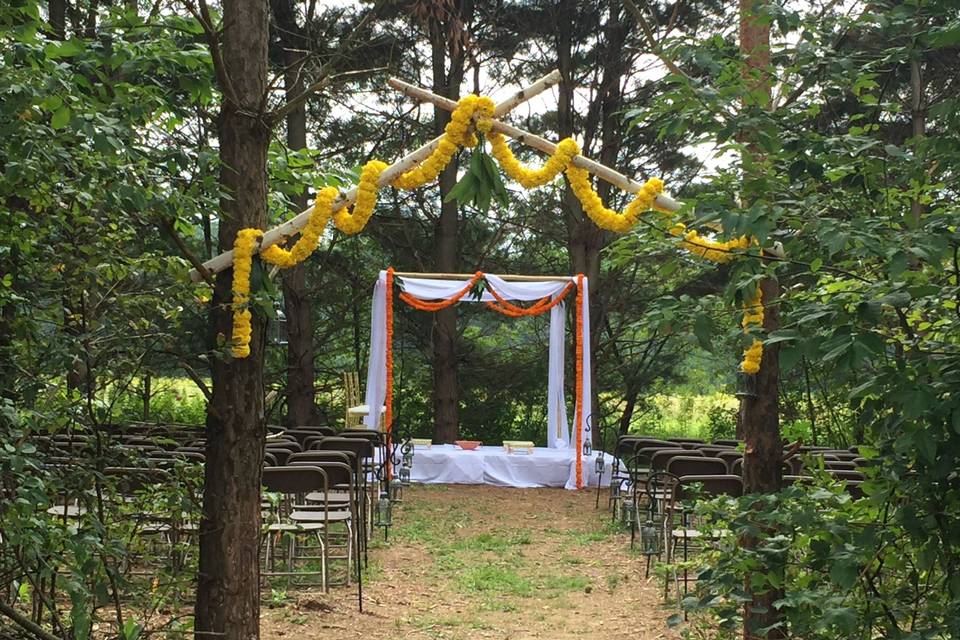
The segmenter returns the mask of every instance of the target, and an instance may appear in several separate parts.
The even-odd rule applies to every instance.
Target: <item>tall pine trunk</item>
[[[438,441],[450,443],[459,438],[459,400],[457,375],[458,349],[457,309],[453,306],[433,314],[433,401],[435,437]],[[441,209],[434,233],[435,255],[435,267],[439,272],[454,273],[458,271],[458,249],[459,211],[456,201],[446,202],[446,196],[456,183],[458,163],[454,159],[439,176]],[[429,25],[432,59],[432,91],[453,100],[459,99],[465,59],[463,49],[451,44],[446,26],[432,19]],[[435,135],[440,135],[450,118],[448,111],[436,108],[434,119]],[[449,71],[446,65],[449,54]]]
[[[561,139],[581,133],[586,141],[599,139],[600,145],[596,152],[601,163],[611,167],[616,166],[622,143],[622,101],[621,82],[629,70],[629,57],[616,54],[622,50],[629,30],[619,3],[611,3],[609,19],[603,25],[603,46],[605,63],[598,88],[589,107],[589,112],[599,114],[599,118],[588,118],[582,130],[576,132],[575,113],[573,99],[575,85],[573,53],[573,36],[577,12],[574,0],[562,0],[557,12],[559,21],[557,35],[558,64],[562,79],[559,89],[558,116],[558,132]],[[606,292],[601,282],[601,252],[607,242],[607,234],[585,215],[569,184],[565,184],[562,201],[566,214],[568,256],[572,275],[582,273],[587,277],[590,288],[590,311],[591,325],[594,329],[589,337],[591,353],[599,354],[601,328],[604,324]],[[599,383],[592,386],[593,425],[600,425]],[[598,180],[597,191],[606,206],[610,205],[611,184]],[[591,378],[596,382],[599,358],[595,355],[591,360]],[[593,446],[602,447],[600,428],[595,428],[592,433]]]
[[[781,465],[783,453],[779,424],[779,366],[777,345],[766,345],[763,350],[760,369],[756,376],[756,397],[741,398],[739,427],[744,440],[743,483],[746,494],[767,494],[779,491],[782,481]],[[764,14],[764,4],[755,0],[740,0],[740,50],[746,64],[744,71],[746,84],[753,96],[766,95],[768,101],[761,107],[768,108],[771,94],[770,65],[770,23]],[[783,589],[770,589],[760,592],[752,587],[748,575],[746,589],[752,601],[745,603],[743,636],[746,640],[784,638],[786,630],[779,627],[761,633],[782,621],[782,616],[772,604],[783,597]],[[763,278],[760,284],[764,309],[764,332],[769,333],[779,329],[779,286],[774,276]],[[751,178],[762,171],[763,156],[747,134],[740,140],[746,144],[743,154],[745,200],[761,197],[750,188]],[[748,549],[760,544],[755,536],[747,536],[740,542]],[[768,566],[766,570],[779,573],[782,567]],[[744,108],[749,106],[751,98],[745,99]]]
[[[286,378],[287,422],[292,425],[305,425],[313,422],[315,393],[314,378],[314,353],[312,315],[312,306],[306,290],[306,263],[282,272],[282,285],[287,326],[287,365]],[[297,21],[294,2],[290,0],[272,0],[271,4],[283,53],[282,59],[285,70],[285,90],[288,100],[302,93],[304,89],[302,69],[309,43]],[[306,107],[303,103],[288,114],[286,120],[286,135],[288,147],[294,151],[307,148]],[[308,195],[304,193],[292,199],[297,213],[308,206]]]
[[[212,396],[207,409],[207,441],[195,627],[200,638],[255,639],[259,637],[259,582],[260,494],[265,430],[263,377],[264,319],[254,311],[250,355],[242,360],[219,356],[212,358]],[[225,194],[220,203],[219,250],[232,248],[237,231],[245,227],[263,227],[266,221],[268,128],[260,112],[267,83],[268,4],[257,0],[227,0],[223,1],[222,76],[228,78],[218,124],[221,166],[220,181]],[[232,270],[222,271],[216,277],[210,322],[216,342],[231,336],[232,314],[230,309]]]

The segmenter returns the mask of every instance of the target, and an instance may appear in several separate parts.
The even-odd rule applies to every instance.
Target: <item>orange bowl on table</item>
[[[481,445],[481,441],[462,440],[458,440],[454,442],[457,446],[464,450],[475,450]]]

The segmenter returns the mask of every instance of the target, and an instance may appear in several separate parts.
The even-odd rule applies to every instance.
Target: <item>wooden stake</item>
[[[388,185],[400,175],[417,165],[430,155],[442,138],[442,135],[423,145],[386,168],[380,175],[378,182],[380,186]],[[496,113],[503,114],[548,89],[560,80],[559,71],[554,71],[514,94],[495,108]],[[265,231],[261,239],[258,251],[275,244],[299,232],[307,224],[312,206],[279,226]],[[232,250],[227,250],[202,264],[209,274],[215,274],[232,266],[233,256]],[[339,197],[333,204],[333,212],[354,203],[358,189],[354,187]],[[192,269],[189,276],[193,282],[199,282],[203,277],[197,269]]]

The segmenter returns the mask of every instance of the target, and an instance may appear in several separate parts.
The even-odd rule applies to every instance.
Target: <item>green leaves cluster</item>
[[[472,204],[480,213],[485,214],[489,211],[491,202],[495,201],[503,207],[507,206],[509,202],[509,196],[500,175],[499,169],[491,156],[484,151],[482,139],[479,144],[471,152],[471,156],[467,171],[445,198],[446,201],[456,201],[459,205]]]

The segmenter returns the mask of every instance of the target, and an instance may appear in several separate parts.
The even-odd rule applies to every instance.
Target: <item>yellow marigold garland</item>
[[[726,241],[716,241],[700,236],[696,230],[689,230],[681,223],[677,223],[670,228],[669,232],[676,237],[682,237],[680,244],[682,248],[707,260],[717,263],[727,263],[739,257],[736,251],[747,249],[751,244],[751,238],[744,236]]]
[[[536,170],[525,167],[517,160],[502,134],[490,133],[487,137],[491,144],[491,154],[498,162],[507,175],[527,189],[543,186],[554,180],[556,176],[567,168],[574,157],[580,153],[580,146],[571,138],[566,138],[558,143],[556,152],[550,156],[541,168]]]
[[[434,180],[449,163],[460,147],[475,147],[478,143],[478,139],[471,129],[475,113],[477,117],[475,125],[477,132],[486,133],[490,131],[495,105],[489,97],[471,94],[460,100],[444,130],[444,135],[437,146],[427,158],[415,168],[400,175],[392,182],[392,186],[406,190],[412,190]]]
[[[248,307],[250,290],[250,277],[252,266],[252,257],[255,252],[255,247],[263,232],[256,229],[243,229],[238,232],[234,246],[234,267],[232,287],[233,296],[232,353],[237,358],[246,358],[250,352],[251,328],[251,313]]]
[[[366,225],[372,214],[377,201],[378,180],[380,175],[387,166],[384,162],[377,160],[370,160],[364,166],[361,172],[356,199],[352,214],[346,206],[333,213],[333,220],[336,227],[342,232],[349,235],[354,235],[360,232]],[[332,190],[335,197],[337,190],[332,187],[328,187],[323,190]]]
[[[265,261],[284,269],[293,267],[307,258],[315,249],[331,215],[333,203],[338,194],[337,189],[332,187],[327,187],[319,191],[316,197],[307,223],[302,230],[299,238],[290,250],[282,248],[278,243],[265,248],[261,251],[261,255]]]
[[[764,310],[762,302],[762,291],[759,284],[750,299],[746,300],[743,305],[744,313],[741,324],[742,328],[749,334],[752,328],[762,329],[764,318]],[[756,374],[759,370],[762,357],[763,345],[759,339],[754,338],[750,346],[744,352],[744,356],[741,365],[741,370],[749,374]]]
[[[436,179],[461,147],[475,147],[478,143],[476,132],[486,134],[491,143],[492,153],[507,174],[527,189],[547,184],[563,171],[567,174],[574,192],[589,217],[601,228],[622,233],[629,231],[644,211],[656,207],[655,199],[664,189],[663,181],[656,178],[649,180],[622,213],[607,209],[590,183],[589,172],[572,165],[573,158],[580,153],[579,145],[570,137],[557,144],[557,149],[539,170],[524,167],[513,154],[502,135],[490,132],[495,105],[489,97],[470,94],[461,99],[444,131],[444,135],[435,149],[416,167],[400,175],[391,182],[393,187],[412,190]],[[333,205],[339,193],[335,187],[325,187],[318,192],[307,223],[293,247],[288,250],[274,244],[260,251],[264,260],[281,268],[290,268],[306,259],[316,247],[325,227],[332,217],[336,227],[345,234],[360,233],[370,219],[377,200],[378,180],[388,165],[378,160],[372,160],[365,164],[361,173],[356,201],[352,212],[345,207],[333,213]],[[236,358],[248,357],[251,335],[251,313],[248,308],[252,262],[256,245],[263,232],[257,229],[242,229],[237,236],[234,248],[232,352]]]
[[[571,188],[588,216],[599,227],[619,233],[628,233],[636,224],[641,214],[645,211],[654,207],[656,196],[663,192],[664,182],[658,178],[652,178],[645,183],[641,190],[627,206],[622,213],[611,210],[604,206],[600,197],[590,183],[590,178],[587,170],[576,167],[571,164],[566,169],[566,174],[570,182]]]

